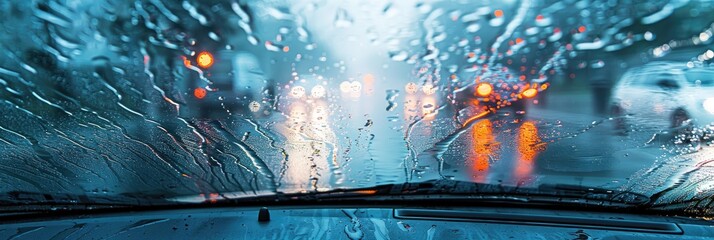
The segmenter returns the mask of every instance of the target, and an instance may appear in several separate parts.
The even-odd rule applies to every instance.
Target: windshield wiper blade
[[[79,210],[157,206],[189,207],[198,203],[198,207],[205,204],[230,206],[241,205],[258,205],[343,204],[396,204],[421,202],[450,203],[458,202],[467,203],[484,203],[491,202],[525,204],[586,206],[595,206],[611,208],[629,208],[646,206],[650,197],[630,192],[571,185],[541,185],[535,188],[530,188],[449,180],[433,180],[423,182],[379,185],[372,187],[352,189],[339,189],[321,192],[283,193],[268,194],[259,196],[247,196],[225,197],[231,194],[220,194],[220,199],[205,199],[197,201],[184,201],[167,198],[166,195],[154,196],[142,194],[103,195],[73,194],[50,194],[27,192],[9,192],[0,194],[0,212],[13,212],[19,210],[43,211],[60,209],[65,210]]]
[[[221,203],[239,203],[244,204],[253,203],[257,204],[264,203],[311,204],[319,203],[323,204],[332,203],[388,203],[426,201],[442,201],[447,199],[451,202],[457,201],[476,202],[502,202],[536,204],[557,205],[582,205],[612,208],[626,208],[641,207],[650,200],[647,196],[630,192],[588,187],[573,185],[541,185],[535,188],[526,188],[496,184],[489,184],[449,180],[434,180],[423,182],[380,185],[373,187],[353,189],[340,189],[322,192],[286,193],[253,197],[242,197],[210,200]]]
[[[0,193],[0,213],[27,212],[58,211],[56,210],[83,210],[131,207],[149,205],[167,202],[163,200],[151,199],[144,199],[119,195],[97,195],[58,193],[43,193],[20,191],[12,191],[10,192]]]

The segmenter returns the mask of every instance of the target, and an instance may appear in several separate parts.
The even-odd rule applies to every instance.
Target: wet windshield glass
[[[197,196],[208,199],[229,194],[250,196],[286,192],[319,191],[441,179],[529,187],[550,184],[568,184],[631,192],[651,197],[653,206],[673,206],[709,216],[714,211],[712,174],[714,103],[711,68],[714,2],[706,1],[625,1],[621,0],[507,1],[350,1],[290,0],[254,1],[71,0],[13,1],[0,2],[0,183],[0,191],[101,196],[168,197]]]

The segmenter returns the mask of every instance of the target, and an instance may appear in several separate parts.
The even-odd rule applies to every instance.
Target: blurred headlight
[[[708,112],[712,114],[714,114],[714,98],[707,98],[703,103],[703,108]]]

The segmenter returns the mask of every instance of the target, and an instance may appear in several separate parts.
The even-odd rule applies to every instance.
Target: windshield
[[[275,0],[258,1],[66,0],[29,1],[1,1],[0,7],[0,193],[72,194],[104,197],[165,198],[272,195],[278,193],[313,192],[435,180],[451,180],[529,188],[549,184],[565,184],[627,192],[649,197],[651,208],[673,208],[683,215],[711,216],[714,206],[713,153],[714,91],[702,87],[712,85],[712,36],[714,32],[714,2],[702,0],[640,1],[575,0],[511,1],[363,1]]]

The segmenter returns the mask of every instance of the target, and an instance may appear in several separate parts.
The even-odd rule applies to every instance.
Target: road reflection
[[[409,122],[414,121],[417,115],[418,105],[418,99],[416,95],[410,94],[406,95],[404,103],[404,110],[403,114],[405,122]]]
[[[426,120],[425,123],[430,125],[429,121],[434,120],[438,112],[438,102],[436,97],[432,95],[422,94],[416,94],[410,93],[406,95],[404,103],[404,111],[403,115],[406,122],[414,121],[416,119],[420,119]]]
[[[539,136],[538,128],[535,122],[531,121],[525,121],[516,125],[510,125],[515,128],[508,131],[509,126],[505,126],[499,125],[499,120],[483,119],[473,125],[472,130],[472,151],[467,166],[470,166],[472,180],[476,182],[489,183],[492,177],[505,177],[517,183],[527,183],[533,179],[535,166],[539,154],[544,151],[546,145]],[[513,132],[515,134],[499,134],[499,133]]]
[[[539,153],[545,149],[545,143],[542,142],[538,134],[538,129],[536,125],[533,121],[524,121],[518,129],[517,140],[516,142],[518,155],[516,159],[515,174],[515,180],[519,182],[526,181],[531,178],[533,171],[535,161]]]
[[[281,181],[288,188],[304,191],[311,190],[322,190],[336,187],[343,182],[340,167],[336,160],[337,156],[336,135],[329,123],[329,114],[328,103],[322,100],[311,100],[307,101],[296,101],[289,105],[287,120],[276,127],[286,139],[285,149],[290,160],[285,162],[284,171]]]
[[[424,120],[426,120],[425,123],[427,126],[431,126],[431,121],[434,120],[438,112],[437,105],[437,101],[435,97],[433,96],[423,96],[421,100],[422,115]]]
[[[497,141],[493,132],[493,124],[490,119],[485,119],[478,122],[473,126],[473,140],[474,160],[472,169],[473,169],[473,180],[477,182],[486,182],[487,180],[488,171],[490,164],[490,159],[498,159],[497,155],[500,148],[500,142]]]

